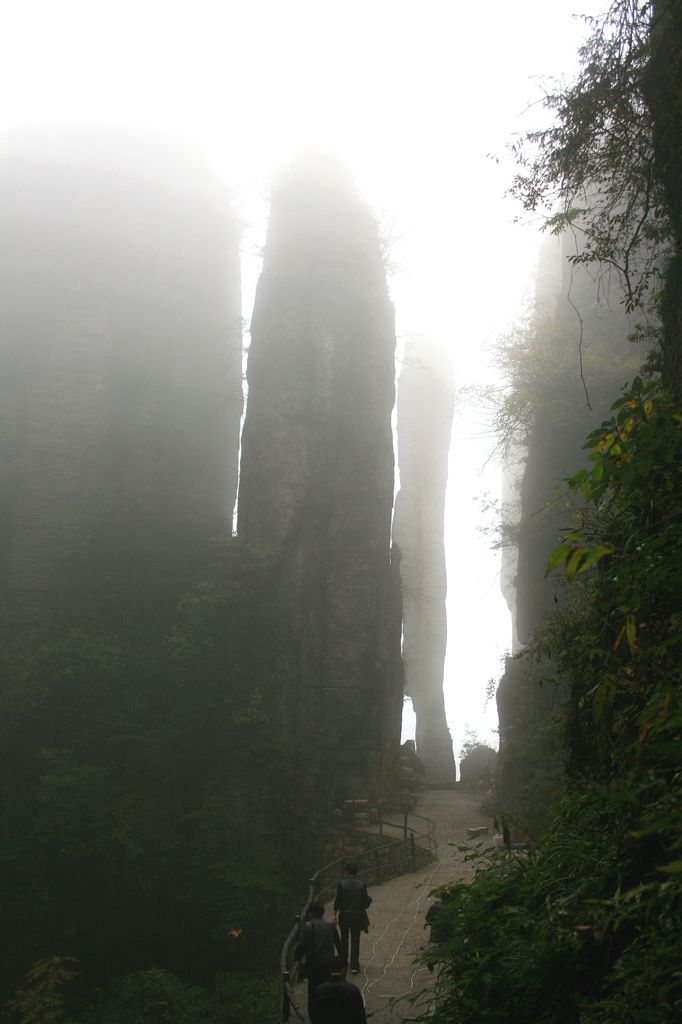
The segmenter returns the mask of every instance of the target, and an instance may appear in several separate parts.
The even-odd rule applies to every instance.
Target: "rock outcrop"
[[[494,777],[497,753],[494,749],[484,744],[480,744],[472,749],[460,760],[460,781],[464,783],[476,783],[491,786]]]
[[[407,346],[398,384],[398,444],[400,480],[393,525],[393,537],[401,553],[401,573],[403,588],[403,657],[405,666],[406,692],[412,700],[416,717],[416,741],[418,754],[425,764],[427,783],[441,785],[455,783],[456,771],[451,738],[446,720],[443,692],[444,662],[447,642],[446,597],[447,585],[444,540],[444,518],[449,451],[454,410],[454,379],[451,366],[445,354],[424,339],[413,339]]]
[[[282,725],[305,765],[302,801],[321,808],[348,798],[374,796],[384,763],[397,755],[403,690],[400,667],[400,590],[389,546],[394,472],[390,413],[394,403],[394,321],[375,223],[343,169],[321,157],[301,160],[283,174],[273,191],[270,223],[252,320],[248,368],[248,404],[243,434],[238,519],[238,535],[248,543],[279,546],[283,555],[278,590],[288,618],[290,686],[283,700]]]
[[[101,615],[110,629],[143,634],[149,616],[172,606],[195,573],[199,548],[214,534],[230,532],[236,490],[240,416],[242,409],[238,230],[223,185],[185,149],[170,142],[103,131],[7,136],[0,148],[0,466],[3,498],[0,527],[0,622],[22,628],[43,627],[68,608]]]
[[[496,696],[500,723],[499,796],[502,808],[524,822],[539,828],[541,813],[527,802],[528,794],[548,793],[547,803],[556,791],[563,761],[560,733],[556,718],[569,693],[567,681],[558,678],[553,665],[523,658],[523,647],[564,596],[560,576],[546,573],[547,559],[572,518],[565,499],[565,478],[576,472],[586,460],[583,446],[586,435],[606,417],[622,386],[635,375],[646,353],[627,340],[632,328],[623,312],[616,283],[609,292],[605,281],[598,281],[584,268],[570,266],[570,239],[547,239],[540,256],[532,333],[527,342],[532,363],[532,418],[525,441],[525,457],[520,460],[518,544],[515,570],[514,633],[519,645],[517,657],[509,659]]]
[[[637,372],[645,353],[627,340],[633,326],[623,312],[617,283],[597,281],[587,269],[570,265],[571,243],[566,235],[559,240],[550,237],[542,247],[538,272],[535,309],[536,325],[534,357],[541,368],[533,400],[534,418],[528,435],[520,489],[520,514],[516,587],[516,633],[521,644],[525,644],[555,603],[557,576],[544,577],[547,560],[569,518],[562,495],[566,477],[575,473],[585,461],[583,446],[587,434],[601,423],[625,382]]]
[[[655,0],[652,15],[651,56],[643,84],[645,98],[653,117],[653,139],[656,168],[667,202],[672,240],[670,257],[665,268],[661,304],[662,333],[661,346],[663,380],[671,391],[678,396],[682,395],[682,187],[680,181],[680,167],[682,163],[682,63],[679,58],[682,47],[682,9],[676,0]]]

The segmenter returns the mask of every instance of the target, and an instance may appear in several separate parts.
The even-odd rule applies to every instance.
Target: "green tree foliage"
[[[129,1024],[147,1024],[152,1021],[156,1024],[213,1024],[214,1020],[209,998],[202,989],[182,983],[177,977],[164,969],[151,968],[144,971],[134,972],[115,982],[108,994],[96,1007],[84,1013],[80,1019],[83,1024],[113,1024],[116,1020]]]
[[[549,127],[529,133],[513,147],[520,167],[511,189],[528,211],[543,211],[546,225],[557,234],[570,229],[575,237],[574,261],[614,270],[621,279],[626,310],[650,311],[662,319],[652,327],[661,338],[660,364],[668,386],[678,394],[682,386],[682,198],[679,169],[682,158],[682,10],[678,0],[611,0],[603,16],[586,19],[593,31],[581,51],[581,70],[576,82],[548,90],[543,103],[554,117]]]
[[[48,1022],[52,997],[57,1021],[62,1019],[59,986],[44,968],[76,957],[80,974],[65,1014],[88,998],[93,986],[105,986],[101,1006],[131,999],[136,985],[153,1000],[165,984],[173,1015],[145,1017],[179,1024],[192,1016],[170,992],[181,976],[201,984],[212,984],[219,973],[268,971],[277,938],[271,924],[282,911],[287,847],[281,787],[293,784],[291,762],[275,741],[273,725],[280,713],[286,657],[282,623],[271,598],[279,551],[249,547],[232,540],[215,543],[212,565],[204,581],[182,599],[174,623],[165,635],[150,636],[146,651],[73,624],[63,632],[5,646],[0,659],[0,791],[5,835],[0,857],[0,900],[5,942],[0,984],[16,1020],[28,1024],[32,998],[45,1009],[35,1020]],[[129,1013],[112,1009],[92,1020],[133,1020]]]
[[[682,411],[659,384],[638,379],[613,407],[613,416],[589,436],[590,466],[569,479],[569,486],[588,503],[577,512],[579,529],[570,532],[550,559],[550,567],[563,564],[568,576],[577,576],[599,563],[601,572],[591,574],[566,617],[559,616],[542,642],[572,672],[574,713],[572,718],[574,758],[593,760],[598,749],[606,772],[620,768],[622,756],[628,764],[634,743],[639,764],[662,744],[673,742],[680,723],[673,710],[677,701],[682,661],[682,622],[679,607],[682,549],[680,497],[682,493]]]
[[[167,970],[153,967],[146,970],[133,972],[117,980],[107,991],[95,993],[90,1006],[79,1013],[78,1024],[181,1024],[267,1024],[275,1019],[280,993],[280,983],[274,972],[262,978],[245,972],[219,972],[215,978],[212,993],[208,993],[201,987],[184,982]],[[63,1024],[76,1024],[69,1020]]]
[[[611,267],[621,276],[627,311],[647,305],[660,287],[664,261],[670,250],[671,230],[668,205],[654,143],[654,120],[644,95],[650,54],[650,28],[654,4],[640,0],[612,0],[603,16],[585,19],[592,31],[580,51],[581,69],[576,81],[547,91],[543,104],[553,117],[549,126],[529,133],[513,147],[520,167],[511,190],[529,212],[544,211],[547,225],[556,235],[570,229],[576,237],[575,262]]]
[[[491,781],[494,773],[496,751],[482,740],[476,731],[468,727],[465,730],[465,738],[459,751],[460,765],[460,777],[462,781]]]
[[[7,1002],[7,1009],[16,1015],[20,1024],[52,1024],[63,1019],[64,998],[61,989],[79,973],[72,966],[77,962],[71,957],[52,956],[35,964],[26,975],[13,997]]]
[[[558,427],[564,432],[580,430],[583,437],[587,400],[592,407],[607,409],[623,380],[623,374],[636,373],[641,363],[641,353],[634,345],[628,353],[624,337],[614,337],[606,310],[593,323],[589,347],[579,352],[582,335],[580,316],[563,295],[555,310],[549,311],[539,308],[528,309],[496,347],[496,359],[503,382],[501,388],[487,395],[494,405],[493,422],[498,441],[497,452],[506,464],[533,440],[533,434]]]

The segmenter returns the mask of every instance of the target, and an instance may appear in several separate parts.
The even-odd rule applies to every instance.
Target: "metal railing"
[[[414,812],[408,811],[403,812],[402,820],[398,822],[391,821],[384,819],[380,808],[379,817],[373,822],[369,822],[369,828],[359,828],[354,812],[351,817],[352,824],[348,825],[342,824],[336,826],[340,829],[354,830],[359,834],[374,833],[371,826],[378,828],[378,834],[383,835],[385,829],[394,829],[403,833],[403,838],[407,840],[408,832],[412,832],[418,840],[425,844],[432,853],[436,851],[435,826],[430,819]],[[415,819],[421,823],[421,828],[416,828],[413,823]]]
[[[406,839],[408,831],[425,844],[431,854],[435,854],[437,844],[435,838],[435,827],[433,822],[427,817],[411,812],[404,812],[402,822],[393,822],[386,820],[380,815],[378,822],[379,833],[383,834],[385,828],[393,828],[403,831],[403,838]],[[414,818],[422,823],[421,829],[416,829],[412,825],[408,825],[408,818],[411,823]]]
[[[379,820],[379,834],[383,836],[383,828],[395,828],[403,831],[403,839],[393,839],[381,845],[342,856],[318,869],[310,880],[307,899],[283,945],[280,960],[282,983],[282,997],[281,1020],[286,1023],[293,1014],[303,1024],[308,1024],[308,1017],[298,1005],[291,985],[298,979],[294,977],[293,953],[300,929],[310,903],[316,900],[326,902],[335,891],[342,867],[351,860],[358,865],[358,872],[369,885],[378,885],[391,878],[416,870],[418,861],[424,862],[424,855],[429,861],[434,859],[436,845],[434,823],[420,815],[410,814],[409,818],[417,818],[423,823],[422,830],[413,829],[408,824],[408,815],[404,814],[402,823]]]

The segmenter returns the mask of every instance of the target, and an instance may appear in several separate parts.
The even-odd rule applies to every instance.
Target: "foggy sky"
[[[125,123],[177,134],[194,142],[235,190],[243,216],[243,309],[249,317],[267,216],[267,190],[271,169],[305,143],[331,147],[341,155],[393,239],[392,260],[399,269],[391,281],[399,338],[411,332],[427,334],[450,350],[459,384],[491,377],[485,349],[519,311],[529,286],[538,241],[533,226],[522,230],[511,222],[518,211],[502,196],[512,173],[504,144],[542,115],[537,107],[524,122],[519,115],[542,95],[534,75],[570,73],[584,29],[569,18],[574,9],[596,10],[596,0],[524,0],[460,6],[448,0],[333,0],[226,2],[219,0],[104,0],[24,0],[5,9],[0,44],[0,130],[23,123]],[[448,715],[457,747],[465,722],[488,730],[492,720],[482,718],[483,690],[510,641],[508,618],[497,585],[498,559],[475,532],[478,514],[474,493],[499,489],[499,473],[483,468],[491,443],[485,425],[458,410],[450,471],[459,481],[449,500],[450,643],[446,671]]]

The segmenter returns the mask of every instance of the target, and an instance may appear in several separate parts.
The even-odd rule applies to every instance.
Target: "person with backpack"
[[[294,952],[294,960],[304,963],[308,981],[307,999],[308,1003],[308,1013],[311,1024],[318,1024],[316,1012],[315,995],[318,987],[330,977],[332,963],[335,953],[341,951],[341,942],[336,925],[331,921],[324,919],[324,904],[314,900],[308,907],[308,919],[302,927]]]

